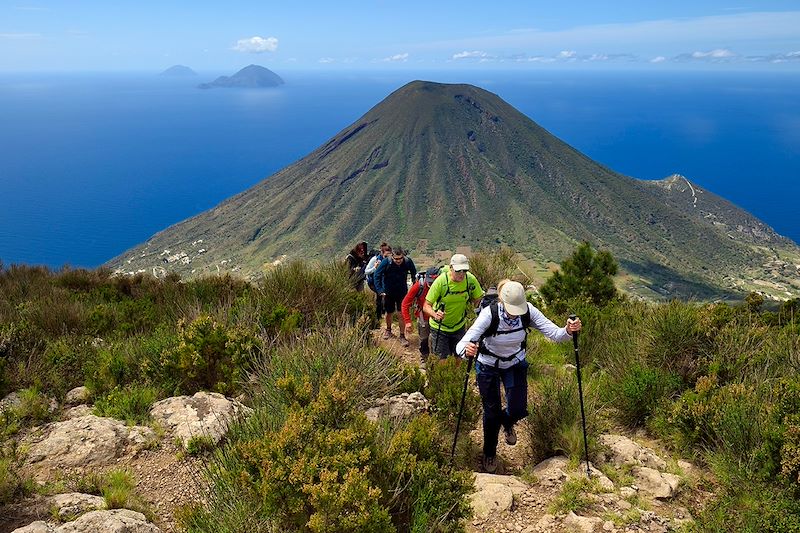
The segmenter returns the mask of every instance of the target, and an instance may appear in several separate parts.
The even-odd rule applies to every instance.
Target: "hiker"
[[[351,277],[355,289],[360,292],[364,290],[364,283],[366,276],[365,270],[369,259],[368,252],[368,242],[362,241],[355,246],[346,256],[346,260],[351,272]]]
[[[400,312],[403,300],[408,290],[407,277],[410,273],[412,280],[416,275],[416,268],[413,261],[407,256],[401,247],[392,247],[391,256],[384,259],[377,268],[374,275],[376,290],[383,299],[383,309],[385,313],[386,329],[383,334],[383,338],[387,339],[393,336],[392,329],[392,320],[395,312]],[[405,337],[405,329],[402,314],[399,314],[399,332],[400,342],[404,347],[409,343]]]
[[[569,319],[565,327],[559,327],[547,318],[535,307],[526,300],[525,291],[522,285],[516,281],[502,280],[498,286],[498,301],[484,308],[455,348],[460,353],[465,353],[467,357],[477,357],[475,364],[476,379],[482,400],[483,410],[483,469],[492,474],[496,469],[496,450],[501,426],[504,431],[506,444],[513,445],[517,442],[514,424],[527,416],[527,371],[529,364],[526,358],[527,327],[535,328],[552,341],[563,342],[572,338],[572,333],[582,330],[580,319]],[[504,388],[507,406],[502,410],[500,390],[501,381]]]
[[[474,275],[469,272],[469,262],[464,254],[454,254],[451,258],[449,268],[443,267],[443,273],[439,275],[430,288],[425,300],[423,311],[429,319],[430,334],[429,339],[430,349],[442,359],[457,354],[456,345],[463,336],[465,330],[468,304],[476,305],[483,294],[483,290]]]
[[[391,247],[386,242],[382,242],[379,249],[373,257],[369,260],[365,269],[366,279],[368,286],[376,295],[376,316],[379,321],[383,314],[383,299],[378,292],[375,286],[374,277],[375,271],[385,257],[391,257]]]
[[[405,325],[405,339],[411,334],[412,328],[412,322],[410,312],[412,306],[415,306],[414,314],[417,319],[417,323],[420,342],[419,348],[422,364],[426,363],[429,353],[429,336],[430,330],[428,322],[422,310],[424,306],[425,298],[432,284],[439,274],[439,267],[434,266],[427,269],[423,275],[417,276],[417,280],[411,287],[402,302],[402,314]],[[407,347],[408,341],[406,339],[404,344],[401,339],[401,344]]]

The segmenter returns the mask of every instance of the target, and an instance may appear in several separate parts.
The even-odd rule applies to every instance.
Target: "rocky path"
[[[585,464],[573,465],[564,457],[551,458],[531,469],[528,464],[528,433],[523,420],[517,428],[518,443],[509,447],[501,437],[498,447],[499,467],[495,475],[480,472],[480,457],[476,457],[476,491],[472,498],[474,517],[467,525],[468,533],[601,532],[651,532],[658,533],[676,530],[692,516],[687,506],[697,506],[710,496],[695,489],[691,495],[686,487],[694,486],[704,474],[687,462],[667,461],[665,452],[656,452],[657,442],[636,438],[647,446],[621,435],[603,435],[602,440],[610,448],[604,464],[604,470],[618,473],[618,484],[614,483],[592,464],[591,469],[595,487],[583,493],[585,503],[575,512],[555,512],[554,504],[561,495],[568,480],[586,479]],[[403,348],[397,339],[382,340],[377,329],[374,336],[383,346],[411,364],[419,364],[418,340],[414,334],[409,338],[410,346]],[[482,427],[480,422],[468,432],[478,451],[482,442]],[[478,392],[473,376],[469,383]]]

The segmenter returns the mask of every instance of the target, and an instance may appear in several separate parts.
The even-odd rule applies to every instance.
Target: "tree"
[[[549,306],[562,307],[567,300],[574,299],[582,299],[593,303],[599,306],[603,306],[617,296],[617,290],[614,284],[613,277],[618,271],[618,265],[609,251],[594,251],[588,242],[582,242],[572,255],[561,263],[561,268],[557,271],[545,282],[540,291],[545,301]]]

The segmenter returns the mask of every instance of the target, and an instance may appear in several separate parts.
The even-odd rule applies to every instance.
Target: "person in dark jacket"
[[[346,260],[351,272],[351,277],[354,287],[358,291],[363,291],[364,287],[364,282],[366,277],[365,270],[369,259],[368,252],[368,246],[367,242],[362,241],[355,246],[346,256]]]
[[[375,271],[375,283],[378,294],[383,298],[383,305],[386,316],[386,329],[383,335],[384,340],[392,337],[392,321],[394,313],[401,311],[403,299],[408,291],[408,275],[413,280],[416,275],[416,268],[413,261],[407,256],[401,247],[392,247],[392,256],[384,259]],[[401,343],[405,344],[405,330],[403,318],[400,313],[399,335],[401,339]]]

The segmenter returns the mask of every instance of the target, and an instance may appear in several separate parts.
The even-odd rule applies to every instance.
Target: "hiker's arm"
[[[437,321],[441,321],[445,314],[444,310],[436,311],[433,308],[430,302],[426,300],[423,307],[423,311],[426,317],[432,318]]]
[[[419,290],[419,282],[415,282],[410,289],[404,298],[402,302],[401,309],[402,315],[404,322],[408,327],[411,323],[411,318],[410,309],[413,304],[417,294]]]
[[[559,327],[551,321],[540,311],[531,304],[528,303],[529,310],[531,314],[531,325],[545,335],[549,339],[556,342],[563,342],[571,339],[572,335],[568,332],[566,327]]]
[[[386,291],[385,292],[384,279],[385,269],[388,264],[389,260],[384,258],[375,270],[374,279],[377,294],[385,295]]]
[[[475,357],[478,352],[478,342],[489,326],[491,322],[491,312],[487,306],[481,312],[475,321],[462,338],[457,344],[456,349],[456,353],[461,354],[466,353],[467,357]]]
[[[372,257],[369,261],[367,266],[365,270],[366,275],[374,274],[375,271],[380,262],[377,257]]]

